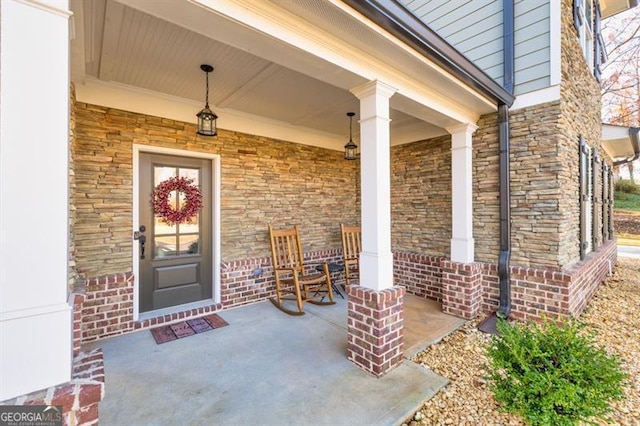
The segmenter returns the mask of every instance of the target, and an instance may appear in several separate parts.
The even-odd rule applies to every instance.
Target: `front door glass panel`
[[[197,214],[190,223],[174,224],[168,224],[163,221],[161,217],[154,215],[154,258],[168,258],[180,256],[188,256],[200,254],[199,242],[200,238],[199,214]],[[194,185],[200,186],[200,170],[191,168],[162,166],[156,165],[154,168],[154,187],[167,179],[177,176],[183,177],[187,177],[193,180]],[[171,207],[176,210],[180,210],[184,206],[185,198],[183,193],[174,190],[170,195],[169,199]]]

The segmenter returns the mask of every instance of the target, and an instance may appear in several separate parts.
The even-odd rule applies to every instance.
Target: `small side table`
[[[336,278],[344,271],[344,267],[342,264],[334,263],[327,263],[330,276],[331,280],[332,289],[340,295],[344,299],[343,295],[335,283],[333,277],[335,274]],[[320,272],[324,271],[323,270],[323,264],[318,264],[315,269]]]

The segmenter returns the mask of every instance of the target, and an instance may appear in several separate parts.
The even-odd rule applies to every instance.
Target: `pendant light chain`
[[[208,108],[209,108],[208,98],[209,96],[209,73],[207,70],[206,75],[206,94],[205,107]]]
[[[350,135],[349,142],[352,142],[352,124],[353,116],[349,116],[350,122]]]

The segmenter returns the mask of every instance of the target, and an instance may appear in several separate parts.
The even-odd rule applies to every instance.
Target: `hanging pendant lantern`
[[[209,80],[208,75],[215,69],[210,65],[204,64],[199,67],[206,73],[206,97],[205,108],[200,111],[197,115],[198,121],[198,127],[197,134],[205,136],[216,136],[217,132],[216,121],[218,117],[209,107],[208,99],[209,93]]]
[[[349,142],[345,145],[345,149],[344,158],[347,160],[357,160],[360,155],[358,146],[353,142],[352,137],[352,120],[355,113],[353,112],[348,112],[347,115],[349,117],[350,123],[349,138]]]

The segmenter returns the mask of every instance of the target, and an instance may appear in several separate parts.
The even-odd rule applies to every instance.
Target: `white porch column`
[[[362,251],[360,255],[360,285],[379,291],[393,286],[393,259],[391,250],[390,191],[390,162],[389,99],[397,90],[377,80],[357,87],[350,91],[360,100],[360,116],[361,186],[361,213]]]
[[[473,214],[472,198],[473,194],[472,175],[472,136],[478,126],[472,124],[463,124],[458,126],[451,127],[446,129],[451,135],[452,157],[452,223],[451,256],[452,262],[469,263],[474,262]]]
[[[69,6],[67,0],[0,0],[0,11],[0,180],[0,401],[68,381],[71,377],[72,347],[72,310],[67,302],[68,216],[69,86]]]

